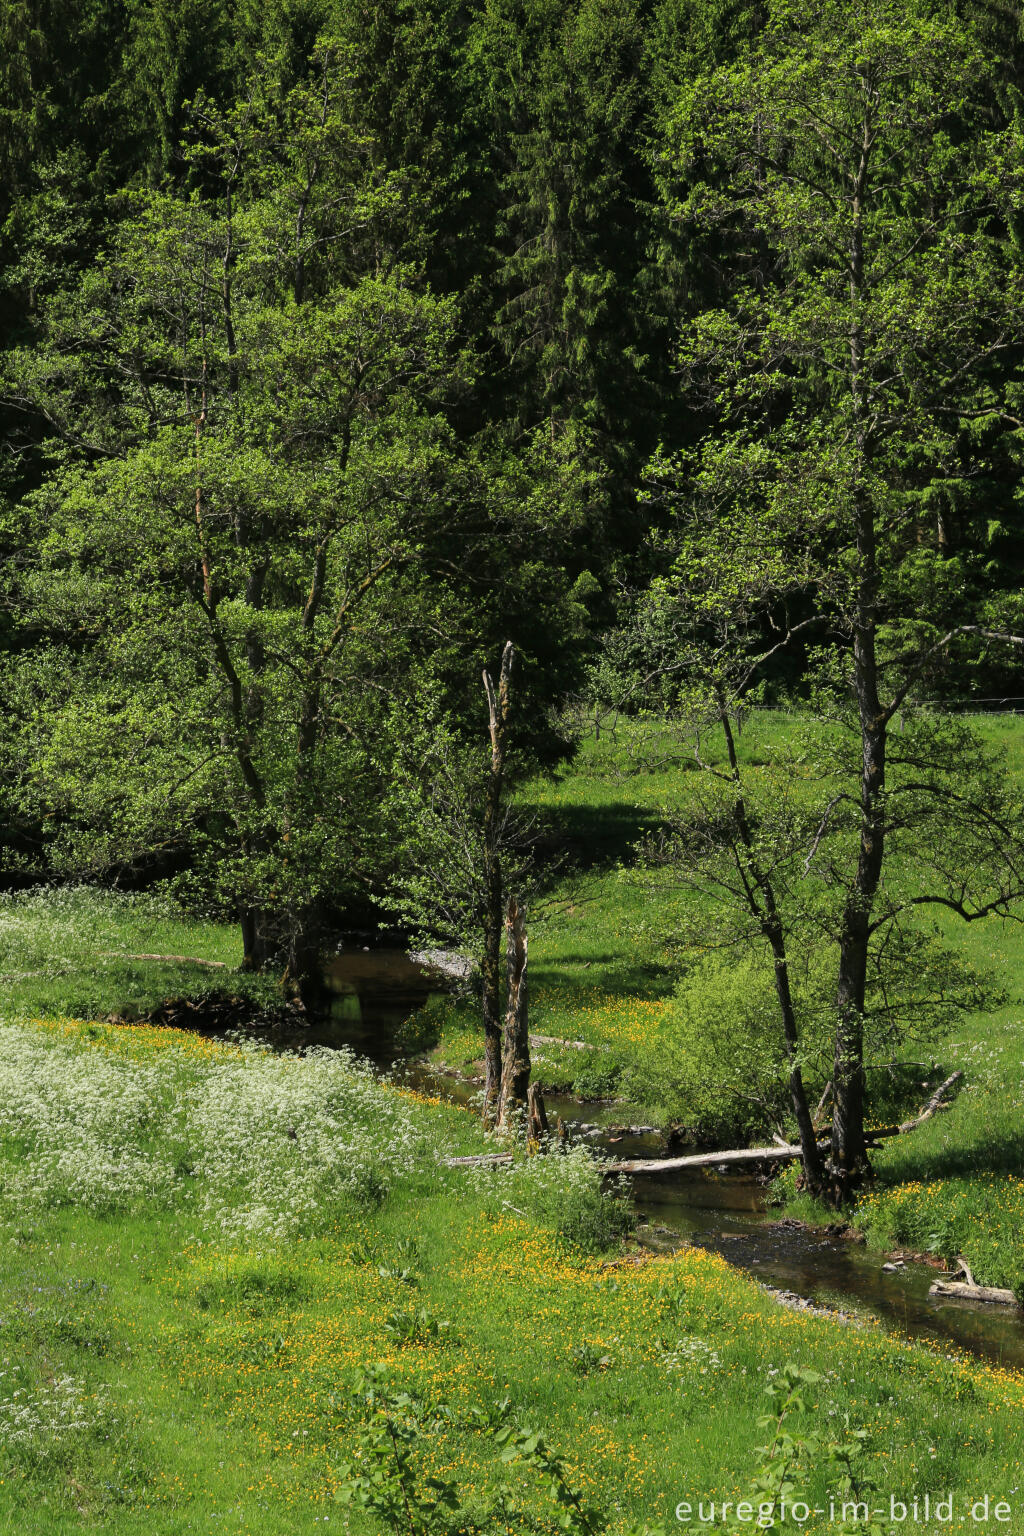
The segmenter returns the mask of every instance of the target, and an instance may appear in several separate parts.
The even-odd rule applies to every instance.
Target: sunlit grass
[[[22,1176],[31,1148],[11,1132],[3,1145],[0,1326],[0,1395],[28,1405],[28,1443],[0,1435],[0,1532],[48,1536],[98,1528],[120,1533],[252,1532],[369,1529],[332,1499],[353,1424],[346,1386],[357,1364],[378,1359],[416,1392],[466,1406],[510,1396],[521,1414],[542,1425],[590,1496],[614,1510],[613,1532],[633,1518],[658,1519],[688,1496],[737,1498],[748,1490],[766,1373],[793,1357],[824,1372],[823,1411],[870,1427],[880,1489],[1008,1494],[1024,1482],[1024,1383],[1020,1377],[895,1340],[873,1326],[853,1330],[781,1308],[719,1259],[695,1252],[611,1268],[568,1247],[539,1186],[442,1171],[436,1154],[485,1147],[472,1115],[390,1089],[416,1137],[435,1150],[332,1204],[282,1238],[271,1221],[220,1221],[224,1209],[254,1211],[214,1158],[198,1167],[174,1117],[205,1074],[225,1088],[224,1110],[194,1123],[216,1139],[247,1100],[236,1049],[172,1030],[94,1026],[56,1017],[16,1029],[73,1053],[109,1061],[129,1106],[134,1070],[167,1075],[153,1095],[168,1111],[143,1129],[112,1094],[89,1134],[130,1172],[132,1151],[166,1159],[177,1182],[113,1210],[64,1203],[56,1165],[28,1199]],[[539,1077],[610,1093],[677,983],[679,894],[653,899],[619,875],[645,825],[692,781],[677,749],[650,772],[623,738],[586,744],[573,772],[535,793],[559,814],[584,867],[555,891],[531,929],[532,1029],[603,1048],[586,1052],[542,1046]],[[1020,1270],[1024,1160],[1024,932],[997,921],[946,931],[973,963],[997,972],[1006,1001],[968,1019],[934,1050],[943,1069],[964,1068],[967,1083],[952,1109],[875,1154],[877,1180],[858,1216],[875,1242],[965,1253],[979,1281],[1014,1285]],[[0,940],[9,1016],[143,1012],[166,995],[223,983],[221,971],[125,958],[139,951],[224,961],[234,988],[238,935],[149,900],[85,892],[4,899]],[[424,1470],[455,1477],[481,1510],[504,1477],[513,1477],[543,1530],[551,1528],[544,1492],[499,1467],[491,1445],[454,1425],[431,1446]],[[319,1126],[316,1101],[288,1087],[256,1097],[267,1112],[249,1136],[272,1160],[303,1146],[295,1107]],[[445,1005],[440,1057],[464,1065],[480,1054],[473,1008]],[[397,1343],[387,1319],[414,1305],[451,1324],[441,1342]],[[786,720],[773,716],[744,730],[743,753],[764,757]],[[1014,773],[1024,773],[1024,729],[987,721],[982,729],[1008,742]],[[104,1165],[70,1162],[79,1184]],[[416,1284],[399,1279],[412,1242]],[[61,1432],[67,1414],[84,1427]]]
[[[683,740],[669,731],[624,721],[615,732],[584,740],[575,764],[556,781],[530,786],[529,799],[554,817],[583,868],[553,891],[531,932],[531,1024],[539,1033],[606,1046],[602,1055],[541,1047],[535,1074],[543,1084],[574,1087],[583,1094],[613,1093],[628,1071],[637,1044],[656,1023],[689,956],[679,945],[679,917],[696,898],[683,892],[644,893],[621,874],[635,862],[635,845],[665,807],[685,805],[695,783],[691,756]],[[890,1140],[873,1157],[879,1187],[864,1218],[875,1241],[925,1247],[940,1233],[936,1252],[962,1251],[975,1264],[977,1277],[993,1284],[1014,1284],[1024,1250],[1016,1205],[1004,1209],[988,1195],[1007,1174],[1024,1175],[1024,923],[994,919],[966,926],[951,917],[938,923],[947,941],[1004,993],[999,1006],[965,1016],[950,1038],[911,1047],[907,1055],[934,1057],[946,1074],[962,1067],[966,1083],[954,1106],[911,1135]],[[751,716],[739,741],[740,757],[756,771],[787,741],[795,722],[781,712]],[[467,1004],[448,1007],[436,1056],[466,1070],[479,1055],[479,1033],[473,1009]],[[1008,773],[1024,784],[1024,720],[996,715],[972,722],[986,743],[1006,750]],[[932,1192],[915,1198],[913,1219],[898,1187],[907,1181]],[[947,1194],[964,1217],[960,1224],[944,1225]],[[714,917],[708,912],[708,935],[714,938]],[[658,1109],[639,1105],[646,1117]]]
[[[83,886],[42,888],[24,892],[0,894],[0,977],[6,1015],[100,1017],[113,1013],[139,1018],[169,996],[194,996],[217,989],[264,995],[268,986],[238,973],[242,952],[238,927],[190,916],[168,899],[148,893],[114,892]],[[144,956],[182,957],[162,961]]]
[[[57,1372],[73,1380],[84,1426],[69,1435],[43,1426],[28,1445],[0,1441],[0,1530],[43,1536],[99,1528],[117,1533],[279,1533],[372,1528],[332,1501],[355,1422],[346,1388],[363,1362],[384,1361],[392,1378],[428,1401],[451,1404],[455,1419],[422,1450],[423,1472],[451,1477],[480,1512],[500,1486],[511,1485],[543,1533],[555,1528],[544,1489],[500,1463],[490,1442],[459,1424],[463,1409],[506,1398],[565,1453],[576,1485],[613,1513],[613,1534],[633,1519],[669,1518],[680,1498],[741,1498],[749,1489],[765,1382],[787,1358],[823,1371],[819,1406],[826,1422],[848,1413],[872,1432],[870,1459],[884,1495],[904,1489],[1008,1493],[1024,1471],[1024,1378],[893,1339],[875,1327],[846,1328],[781,1308],[718,1257],[697,1250],[610,1267],[561,1243],[549,1221],[529,1209],[531,1177],[466,1176],[429,1161],[397,1173],[377,1208],[338,1205],[284,1244],[259,1231],[227,1238],[203,1218],[202,1175],[193,1199],[99,1214],[44,1203],[3,1209],[4,1301],[0,1314],[0,1358],[18,1366],[19,1387],[38,1408]],[[56,1069],[77,1052],[155,1069],[182,1093],[240,1059],[237,1051],[173,1031],[97,1029],[65,1022],[41,1030],[22,1024],[13,1034],[38,1034],[56,1050],[54,1076],[75,1112],[76,1080]],[[481,1144],[480,1128],[469,1114],[396,1092],[398,1107],[426,1146],[463,1151]],[[414,1307],[450,1324],[438,1339],[400,1344],[388,1320]],[[108,1122],[109,1150],[135,1145],[135,1131]],[[8,1145],[5,1171],[36,1153]],[[159,1134],[146,1143],[159,1156]]]

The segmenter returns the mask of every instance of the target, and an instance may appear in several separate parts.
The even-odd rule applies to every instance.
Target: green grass
[[[965,1255],[979,1283],[1014,1288],[1024,1301],[1024,932],[1019,925],[993,920],[958,932],[950,926],[947,934],[977,963],[996,968],[1010,1000],[1005,1007],[967,1017],[953,1037],[938,1048],[945,1068],[964,1070],[964,1086],[954,1105],[909,1135],[888,1141],[874,1158],[877,1186],[862,1202],[855,1219],[875,1245],[890,1248],[900,1245],[936,1253],[949,1260]]]
[[[997,973],[1008,1001],[1000,1007],[967,1015],[952,1036],[934,1047],[944,1075],[963,1070],[963,1084],[952,1105],[908,1135],[887,1140],[873,1153],[873,1179],[853,1211],[853,1223],[864,1231],[870,1245],[887,1251],[902,1248],[939,1256],[949,1262],[965,1256],[978,1283],[1014,1289],[1024,1302],[1024,929],[1017,923],[993,919],[968,927],[946,924],[946,936],[975,964]],[[832,1221],[835,1214],[803,1198],[788,1201],[789,1213],[814,1221]]]
[[[585,1177],[544,1159],[493,1179],[440,1169],[436,1153],[479,1149],[480,1130],[467,1113],[407,1096],[372,1101],[383,1127],[358,1143],[361,1177],[331,1163],[334,1132],[321,1134],[314,1061],[241,1081],[228,1048],[168,1030],[27,1022],[28,1017],[140,1015],[169,995],[238,985],[235,930],[188,919],[161,902],[81,891],[6,898],[0,910],[6,1001],[4,1104],[9,1108],[38,1080],[39,1143],[9,1127],[0,1147],[0,1371],[0,1532],[48,1536],[95,1528],[120,1533],[371,1531],[373,1522],[332,1499],[359,1431],[349,1389],[358,1366],[375,1359],[426,1402],[452,1404],[455,1419],[416,1452],[421,1471],[454,1478],[479,1517],[502,1486],[520,1503],[513,1531],[553,1531],[551,1502],[530,1472],[502,1466],[488,1438],[459,1425],[468,1409],[508,1396],[523,1420],[542,1426],[585,1494],[612,1512],[612,1530],[670,1515],[679,1498],[739,1497],[750,1488],[766,1374],[791,1358],[822,1371],[822,1412],[872,1432],[871,1462],[885,1498],[909,1491],[1010,1494],[1024,1471],[1024,1380],[884,1335],[781,1310],[742,1275],[700,1251],[608,1270],[578,1245],[615,1235]],[[612,1092],[662,1017],[679,975],[675,895],[653,901],[619,873],[642,829],[693,781],[679,757],[644,771],[628,736],[586,745],[571,774],[538,789],[582,869],[562,883],[531,932],[532,1029],[611,1047],[601,1052],[548,1051],[540,1076]],[[953,1108],[875,1155],[877,1180],[853,1216],[875,1244],[966,1255],[980,1282],[1020,1285],[1024,1206],[1024,932],[994,921],[946,932],[971,962],[998,974],[1001,1003],[970,1016],[933,1050],[944,1073],[962,1066],[967,1081]],[[471,1063],[478,1051],[473,1014],[445,1004],[439,1058]],[[199,1163],[182,1110],[205,1082],[222,1083],[199,1137],[228,1139]],[[744,732],[743,753],[762,758],[786,723],[773,716]],[[1024,731],[1016,723],[984,722],[1009,748],[1014,773],[1024,773]],[[401,1318],[420,1310],[447,1329],[401,1344]],[[397,1123],[433,1156],[389,1164]],[[27,1440],[9,1435],[13,1393],[32,1408]],[[52,1044],[55,1072],[32,1075],[30,1046],[16,1041]],[[224,961],[225,973],[174,961],[131,960],[139,952]],[[313,1160],[293,1168],[296,1146]]]
[[[263,996],[268,986],[236,971],[243,955],[238,927],[190,917],[169,901],[148,893],[120,893],[84,887],[53,887],[0,896],[0,980],[7,1015],[98,1018],[114,1013],[129,1018],[142,1017],[170,996],[197,996],[226,987],[235,993]],[[162,960],[132,957],[153,955],[183,958]],[[216,962],[211,968],[194,961]]]
[[[502,1488],[519,1512],[491,1530],[554,1533],[554,1508],[534,1473],[501,1463],[492,1441],[466,1424],[469,1410],[509,1397],[517,1414],[565,1453],[574,1486],[610,1513],[613,1534],[634,1520],[668,1519],[679,1499],[741,1498],[751,1487],[765,1382],[789,1358],[823,1373],[814,1393],[823,1423],[864,1425],[881,1494],[953,1490],[959,1503],[987,1491],[1011,1498],[1024,1466],[1024,1379],[899,1341],[874,1328],[852,1329],[780,1308],[738,1272],[700,1250],[608,1268],[573,1245],[569,1233],[585,1231],[565,1200],[572,1164],[533,1158],[508,1175],[477,1176],[440,1167],[437,1154],[481,1145],[480,1129],[467,1113],[391,1090],[373,1090],[365,1115],[382,1115],[381,1156],[401,1122],[421,1151],[394,1165],[383,1202],[328,1200],[281,1243],[256,1223],[231,1237],[202,1211],[219,1174],[189,1172],[168,1137],[184,1101],[219,1104],[219,1080],[252,1073],[251,1134],[264,1140],[284,1179],[295,1156],[313,1179],[319,1143],[285,1136],[280,1114],[304,1094],[310,1125],[344,1088],[344,1064],[319,1069],[315,1058],[279,1063],[170,1031],[63,1024],[4,1030],[8,1083],[37,1084],[48,1104],[5,1126],[0,1357],[38,1416],[57,1377],[70,1377],[82,1427],[68,1434],[43,1427],[16,1444],[0,1430],[0,1530],[42,1536],[95,1529],[152,1536],[218,1531],[280,1536],[319,1529],[371,1532],[374,1521],[333,1502],[360,1425],[348,1389],[361,1364],[383,1361],[391,1380],[454,1416],[415,1448],[418,1472],[452,1478],[478,1520]],[[179,1178],[156,1203],[123,1189],[117,1207],[95,1214],[89,1175],[96,1140],[170,1160]],[[162,1110],[145,1124],[97,1106],[85,1084],[109,1069],[123,1075],[129,1107],[137,1079],[157,1090]],[[74,1206],[27,1122],[60,1126],[58,1140],[81,1149]],[[395,1319],[422,1311],[446,1327],[403,1343]],[[228,1122],[198,1118],[194,1151]],[[825,1482],[813,1469],[809,1486],[820,1500]],[[248,1197],[241,1184],[232,1196],[240,1210]]]

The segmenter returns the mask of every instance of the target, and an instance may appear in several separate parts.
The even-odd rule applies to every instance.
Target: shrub
[[[679,985],[651,1033],[638,1047],[637,1062],[624,1085],[630,1095],[664,1115],[724,1141],[739,1140],[785,1117],[788,1109],[787,1069],[781,1038],[772,970],[764,957],[756,953],[734,958],[716,954],[703,958]],[[832,980],[820,961],[796,977],[796,999],[804,1027],[802,1045],[809,1084],[827,1079],[831,1029],[828,1002]]]
[[[754,948],[739,956],[717,952],[704,956],[680,984],[637,1051],[637,1061],[621,1085],[630,1096],[665,1116],[727,1143],[761,1135],[778,1124],[790,1125],[789,1066],[784,1050],[771,956]],[[868,1062],[892,1063],[913,1039],[913,1054],[919,1054],[922,1040],[934,1041],[945,1034],[966,1006],[978,1006],[984,978],[926,933],[903,934],[898,953],[886,956],[883,975],[868,998],[865,1041]],[[790,961],[790,977],[800,1032],[800,1060],[808,1094],[816,1097],[831,1076],[835,1014],[835,952],[825,946],[800,948]],[[878,1119],[894,1119],[919,1102],[921,1069],[899,1064],[869,1073],[869,1114]]]
[[[477,1171],[478,1181],[490,1197],[493,1212],[509,1210],[533,1218],[553,1230],[562,1244],[578,1252],[592,1254],[603,1252],[619,1243],[635,1226],[636,1216],[623,1184],[609,1185],[602,1177],[600,1167],[585,1148],[574,1148],[567,1152],[555,1151],[518,1161],[509,1168],[485,1168]]]
[[[589,1051],[580,1053],[581,1060],[573,1075],[573,1090],[582,1097],[589,1099],[612,1097],[618,1089],[623,1065],[613,1056],[605,1052]]]

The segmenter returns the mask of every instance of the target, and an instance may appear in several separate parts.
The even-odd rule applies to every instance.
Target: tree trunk
[[[508,995],[502,1046],[502,1069],[497,1121],[499,1128],[510,1128],[518,1114],[526,1109],[531,1068],[528,1035],[527,972],[528,944],[523,913],[514,896],[510,897],[506,916]]]
[[[865,121],[863,148],[853,194],[850,263],[850,383],[856,450],[852,491],[857,553],[853,617],[853,671],[861,740],[860,831],[857,867],[844,907],[840,932],[833,1088],[834,1106],[830,1158],[830,1198],[835,1205],[846,1203],[868,1166],[864,1132],[864,1013],[872,912],[881,877],[886,834],[884,798],[888,722],[880,703],[876,649],[878,586],[875,512],[866,483],[870,449],[864,393],[865,350],[860,318],[864,272],[862,213],[867,194],[871,132]]]
[[[239,916],[243,947],[243,957],[241,969],[248,972],[258,972],[264,969],[271,957],[271,946],[268,939],[265,915],[259,908],[245,908]]]
[[[288,940],[286,963],[280,985],[286,998],[311,1014],[318,1012],[323,1002],[326,988],[324,979],[320,938],[322,930],[320,915],[315,908],[296,915],[293,919]]]
[[[504,647],[497,691],[488,671],[484,669],[483,680],[488,704],[491,747],[491,761],[484,808],[484,888],[483,945],[481,960],[482,990],[481,1001],[485,1059],[485,1081],[483,1115],[486,1124],[493,1123],[498,1112],[502,1081],[501,958],[501,941],[504,924],[502,875],[500,853],[500,829],[505,767],[505,730],[511,703],[511,679],[515,649],[508,641]]]
[[[538,1142],[549,1135],[549,1126],[542,1094],[538,1085],[535,1081],[529,1085],[527,1100],[527,1118],[530,1137]]]
[[[776,994],[779,1005],[784,1047],[789,1069],[788,1083],[790,1099],[800,1138],[806,1182],[812,1193],[819,1194],[824,1187],[824,1168],[798,1060],[799,1034],[789,975],[786,937],[771,878],[754,857],[754,844],[742,791],[739,761],[725,698],[719,698],[720,716],[736,795],[733,812],[739,839],[748,859],[751,879],[747,886],[748,904],[772,950]]]
[[[859,631],[855,640],[855,667],[862,740],[861,823],[857,867],[844,909],[840,932],[836,1003],[836,1023],[833,1074],[833,1115],[830,1159],[831,1199],[836,1206],[846,1202],[866,1172],[867,1162],[864,1132],[864,1022],[871,916],[879,884],[885,847],[884,792],[886,736],[877,695],[873,624],[867,623]]]
[[[501,922],[495,923],[493,917],[493,894],[490,875],[488,871],[487,909],[485,915],[483,950],[481,958],[482,990],[481,1008],[484,1038],[485,1080],[483,1117],[486,1123],[491,1124],[496,1116],[501,1080],[502,1028],[500,1012],[501,972],[500,958]],[[497,896],[500,903],[500,871],[497,880]]]
[[[864,1128],[864,1092],[865,1088],[863,1023],[868,951],[868,913],[854,905],[855,892],[845,915],[841,938],[837,993],[837,1017],[833,1074],[833,1110],[830,1158],[830,1198],[838,1206],[846,1202],[866,1172],[867,1160]]]
[[[775,986],[783,1027],[784,1044],[789,1068],[789,1095],[800,1138],[805,1182],[811,1193],[817,1196],[823,1191],[825,1180],[824,1167],[797,1055],[799,1041],[795,1009],[792,997],[785,944],[780,929],[769,935],[773,950]]]

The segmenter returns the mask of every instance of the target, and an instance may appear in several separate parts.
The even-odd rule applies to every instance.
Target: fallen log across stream
[[[707,1152],[663,1159],[637,1159],[602,1164],[602,1173],[609,1175],[658,1173],[695,1168],[747,1166],[764,1163],[780,1163],[801,1159],[802,1153],[798,1145],[776,1144],[768,1146]],[[828,1149],[828,1142],[819,1142],[819,1148],[824,1154]]]
[[[750,1166],[766,1163],[783,1163],[802,1159],[802,1148],[796,1144],[776,1145],[702,1153],[663,1159],[637,1159],[604,1164],[601,1170],[609,1176],[666,1173],[689,1168]],[[873,1144],[890,1137],[907,1134],[929,1119],[941,1108],[949,1107],[943,1103],[945,1096],[963,1077],[962,1071],[957,1070],[941,1084],[918,1116],[897,1126],[880,1128],[866,1133],[868,1143]],[[818,1143],[820,1151],[827,1154],[829,1143],[824,1139]]]

